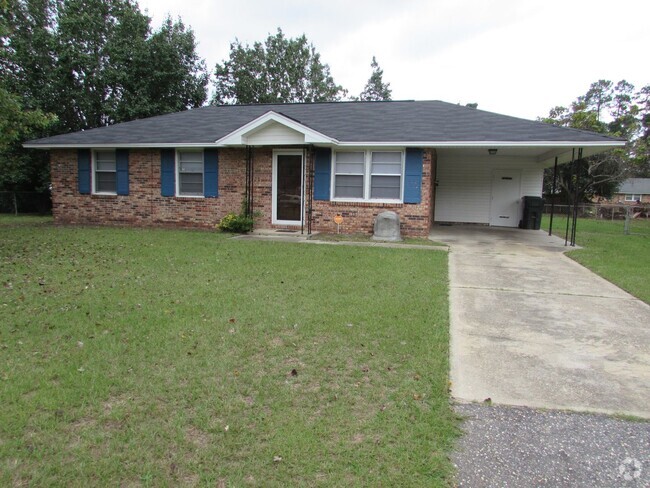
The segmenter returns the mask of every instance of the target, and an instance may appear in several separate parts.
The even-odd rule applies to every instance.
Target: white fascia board
[[[353,146],[376,146],[380,147],[387,146],[412,147],[456,148],[504,148],[508,147],[533,148],[543,147],[556,148],[569,148],[590,147],[607,149],[626,145],[625,141],[592,142],[562,141],[561,142],[553,141],[517,142],[497,141],[413,141],[406,142],[402,141],[362,142],[350,142],[340,141],[337,145],[342,147]]]
[[[552,157],[553,149],[590,148],[602,150],[606,150],[625,146],[625,141],[592,142],[576,141],[572,142],[542,141],[537,142],[469,141],[465,142],[449,141],[386,141],[352,142],[338,141],[323,135],[315,131],[311,131],[318,135],[319,140],[306,140],[305,144],[315,144],[321,146],[356,147],[422,147],[445,148],[531,148],[548,147],[549,151],[544,156]],[[198,148],[216,147],[232,145],[246,145],[241,143],[237,144],[224,143],[224,139],[231,136],[229,135],[213,143],[188,143],[184,142],[170,143],[143,143],[81,144],[77,143],[69,144],[23,144],[25,148],[39,149],[90,148]],[[304,127],[296,123],[291,123]]]
[[[216,145],[211,143],[139,143],[85,144],[50,144],[46,145],[42,144],[29,144],[23,144],[23,148],[48,150],[53,149],[103,149],[126,148],[197,148],[216,147]]]
[[[217,146],[237,146],[246,145],[245,137],[270,122],[274,122],[278,123],[303,134],[305,138],[305,144],[338,144],[337,140],[319,132],[273,111],[269,111],[216,141],[213,143]]]

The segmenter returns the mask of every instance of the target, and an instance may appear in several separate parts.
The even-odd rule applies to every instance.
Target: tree
[[[211,104],[281,103],[339,101],[348,93],[340,86],[335,84],[328,65],[321,62],[320,55],[304,34],[297,38],[287,38],[279,27],[275,35],[269,35],[264,43],[256,42],[251,46],[243,44],[237,39],[230,46],[229,59],[217,64],[215,68],[215,91]]]
[[[43,190],[47,188],[48,177],[47,166],[44,162],[44,153],[36,154],[23,150],[21,146],[22,142],[28,138],[40,136],[56,121],[56,117],[51,114],[46,114],[39,110],[24,110],[17,96],[16,97],[0,86],[0,188],[6,190]]]
[[[208,74],[204,62],[196,53],[196,44],[192,30],[185,27],[180,19],[174,22],[168,17],[159,30],[152,32],[150,18],[142,13],[134,0],[6,0],[1,4],[0,61],[0,87],[16,98],[22,108],[36,114],[54,114],[42,136],[98,127],[149,116],[178,111],[202,105],[207,97]],[[31,152],[24,151],[15,157],[24,162]],[[41,156],[32,156],[35,164],[44,164]]]
[[[596,195],[606,197],[610,197],[622,179],[629,176],[643,176],[644,171],[648,170],[647,130],[643,132],[644,120],[648,121],[650,90],[650,85],[635,93],[633,85],[624,80],[619,81],[615,86],[610,80],[600,80],[592,84],[586,94],[577,98],[569,107],[557,106],[550,110],[549,116],[540,120],[556,125],[597,132],[607,135],[626,139],[628,143],[624,149],[613,150],[606,153],[585,158],[575,163],[562,165],[558,169],[558,181],[561,189],[570,199],[577,193],[579,199],[589,199]],[[552,169],[545,172],[545,191],[550,193],[552,185]]]
[[[371,63],[372,73],[364,89],[359,96],[359,100],[364,101],[387,101],[391,100],[391,95],[392,91],[390,88],[390,83],[383,83],[383,72],[376,60],[374,55]]]
[[[209,78],[204,60],[200,59],[196,52],[196,43],[193,31],[186,28],[180,19],[174,23],[169,16],[164,22],[160,30],[154,33],[141,45],[133,47],[126,44],[122,51],[115,49],[111,60],[112,64],[111,72],[115,89],[120,89],[122,96],[111,115],[116,123],[165,113],[181,111],[189,108],[201,106],[207,98],[206,89]],[[128,33],[130,27],[122,25]],[[138,44],[142,43],[142,39],[138,39]],[[126,39],[120,35],[119,40]],[[136,63],[133,59],[139,57]]]
[[[138,5],[132,0],[9,0],[7,22],[10,33],[4,37],[4,48],[0,61],[5,74],[0,81],[11,92],[18,94],[27,108],[38,108],[58,115],[57,133],[97,127],[142,117],[177,111],[202,105],[207,97],[208,74],[203,60],[199,59],[193,32],[185,27],[180,19],[174,22],[168,17],[159,30],[152,33],[149,17],[140,12]]]

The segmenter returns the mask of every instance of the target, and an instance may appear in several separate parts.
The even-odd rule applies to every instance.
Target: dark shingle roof
[[[619,187],[618,193],[625,194],[641,194],[645,195],[650,194],[650,178],[630,178],[622,182]]]
[[[439,101],[394,101],[390,102],[340,102],[305,104],[277,104],[210,106],[182,112],[148,118],[85,131],[60,135],[28,142],[30,146],[130,144],[146,145],[165,144],[210,144],[269,111],[279,113],[323,134],[343,142],[479,142],[483,141],[528,143],[545,142],[579,142],[608,144],[619,140],[591,132],[562,128],[547,124],[493,113]]]

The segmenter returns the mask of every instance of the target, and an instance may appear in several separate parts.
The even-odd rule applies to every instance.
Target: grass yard
[[[448,455],[460,430],[448,398],[448,318],[446,253],[438,251],[296,244],[234,240],[225,235],[206,232],[104,228],[56,227],[44,222],[0,216],[0,485],[5,486],[448,486],[454,473]]]
[[[568,256],[632,294],[650,304],[650,220],[636,219],[631,223],[631,234],[626,236],[623,232],[623,222],[591,219],[579,219],[577,225],[576,243],[584,248],[569,252]],[[566,218],[555,216],[553,224],[554,233],[564,238],[566,227]],[[542,228],[548,229],[549,218],[545,214],[542,224]]]

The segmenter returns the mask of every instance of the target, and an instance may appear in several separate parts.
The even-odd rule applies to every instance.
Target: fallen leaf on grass
[[[298,375],[298,373],[296,369],[292,369],[290,374],[292,375],[290,376],[294,376],[294,377]]]
[[[274,456],[273,458],[273,462],[276,463],[278,463],[282,461],[282,457],[280,456]]]

